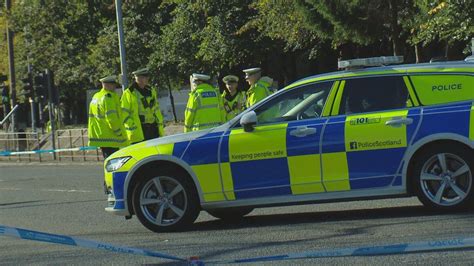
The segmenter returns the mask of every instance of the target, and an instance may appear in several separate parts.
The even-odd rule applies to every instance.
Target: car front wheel
[[[179,231],[187,228],[194,222],[198,215],[200,210],[199,205],[199,199],[196,191],[194,187],[187,178],[175,174],[157,175],[149,174],[136,184],[133,194],[133,205],[135,213],[142,224],[151,231],[158,232]]]
[[[474,168],[474,160],[473,151],[464,147],[453,145],[441,145],[435,148],[432,148],[424,152],[417,160],[415,171],[417,177],[415,181],[415,185],[416,193],[421,202],[426,206],[434,209],[449,210],[456,210],[470,208],[474,199],[474,186],[473,182]]]

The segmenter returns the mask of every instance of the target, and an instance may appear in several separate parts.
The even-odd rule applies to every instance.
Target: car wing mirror
[[[255,126],[257,123],[257,116],[255,112],[253,111],[251,111],[246,113],[241,117],[240,122],[240,123],[243,127],[245,132],[251,132],[253,131]]]

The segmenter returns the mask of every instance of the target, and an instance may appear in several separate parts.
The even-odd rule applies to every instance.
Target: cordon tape
[[[18,152],[12,151],[0,151],[0,156],[4,156],[23,155],[33,154],[52,153],[66,152],[75,151],[82,151],[93,150],[97,150],[97,147],[89,146],[84,146],[82,147],[73,148],[55,149],[40,150],[24,151],[16,151]]]
[[[171,260],[185,264],[192,265],[217,264],[225,264],[248,263],[300,259],[342,257],[386,255],[435,251],[461,249],[470,249],[474,248],[474,237],[468,238],[453,238],[442,240],[437,240],[409,243],[362,247],[319,250],[306,252],[267,256],[239,259],[211,261],[202,261],[197,257],[193,257],[186,259],[158,252],[142,249],[114,245],[112,244],[77,238],[63,235],[59,235],[0,225],[0,235],[8,236],[21,239],[52,243],[65,245],[76,246],[119,253],[147,256]]]
[[[177,261],[185,262],[188,260],[177,257],[153,251],[115,245],[83,239],[62,235],[52,234],[41,232],[18,228],[11,227],[0,225],[0,236],[3,235],[21,239],[60,244],[65,245],[76,246],[94,249],[104,250],[112,252],[129,254],[146,256],[167,259]]]

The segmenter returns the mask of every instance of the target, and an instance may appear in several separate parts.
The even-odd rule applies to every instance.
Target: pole
[[[41,100],[39,100],[38,103],[38,110],[39,126],[41,127],[41,131],[43,131],[40,133],[44,134],[44,127],[43,112]]]
[[[28,63],[28,75],[30,82],[30,83],[32,90],[32,97],[29,99],[31,111],[31,115],[32,131],[34,134],[36,131],[36,123],[35,106],[36,108],[35,100],[36,94],[34,89],[33,78],[32,67],[30,63]]]
[[[53,97],[52,85],[51,74],[49,69],[45,69],[45,73],[47,81],[48,99],[48,108],[49,116],[51,127],[52,145],[52,149],[55,150],[56,149],[55,138],[55,117],[53,111],[53,102],[52,95]],[[56,153],[53,153],[53,159],[56,160]]]
[[[27,36],[29,36],[29,32],[28,27],[24,27],[25,36],[26,34],[25,41],[25,45],[28,52],[27,53],[26,57],[27,61],[27,68],[28,76],[32,91],[32,96],[29,100],[30,104],[31,114],[32,132],[35,133],[36,131],[36,105],[35,100],[37,95],[36,94],[35,86],[33,76],[33,68],[30,59],[30,53],[29,51],[31,51],[30,46],[29,38]]]
[[[117,22],[118,34],[120,53],[121,68],[122,76],[121,74],[122,84],[122,90],[124,91],[128,86],[127,74],[126,55],[124,39],[123,25],[122,12],[122,0],[115,0],[116,12]]]
[[[172,109],[173,116],[175,124],[176,122],[177,124],[177,117],[176,112],[174,99],[171,88],[171,83],[169,77],[167,76],[168,89],[170,101]]]
[[[31,98],[29,99],[31,111],[32,128],[32,132],[35,133],[36,131],[35,114],[35,104],[33,98]]]
[[[0,121],[0,126],[1,126],[6,122],[9,117],[13,115],[16,110],[19,106],[17,105],[15,105],[13,109],[6,115],[2,121]]]
[[[14,35],[12,31],[10,30],[8,20],[7,18],[6,22],[7,44],[8,48],[9,64],[9,72],[11,105],[12,107],[16,106],[16,90],[15,88],[16,84],[15,73],[14,58],[13,41]],[[12,132],[16,132],[16,118],[15,114],[13,114],[12,119]],[[11,8],[11,0],[6,0],[5,3],[7,12],[9,12]]]

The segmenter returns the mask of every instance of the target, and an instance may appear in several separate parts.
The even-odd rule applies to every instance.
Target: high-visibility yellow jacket
[[[245,103],[246,108],[248,108],[260,101],[271,94],[272,93],[270,89],[270,87],[273,81],[274,80],[268,77],[262,77],[253,85],[247,90],[246,97],[246,105]]]
[[[221,97],[222,99],[222,104],[224,112],[225,121],[229,121],[230,120],[236,116],[245,109],[245,99],[243,93],[239,91],[232,97],[228,92],[229,91],[224,91],[224,92]]]
[[[115,92],[106,90],[103,87],[99,92],[95,93],[90,104],[89,108],[88,135],[89,139],[88,146],[117,148],[126,146],[129,144],[127,140],[123,123],[119,97]]]
[[[121,99],[121,105],[124,116],[123,122],[125,127],[126,133],[130,143],[135,143],[144,140],[144,136],[142,126],[142,124],[149,124],[156,123],[158,127],[160,137],[164,136],[164,123],[157,96],[156,89],[149,87],[145,88],[145,90],[149,90],[149,95],[142,95],[137,84],[133,83],[130,87],[125,90]]]
[[[185,112],[185,125],[184,132],[195,131],[220,125],[224,122],[223,112],[221,108],[221,100],[218,91],[210,85],[203,82],[202,84],[198,85],[194,91],[190,93]]]

